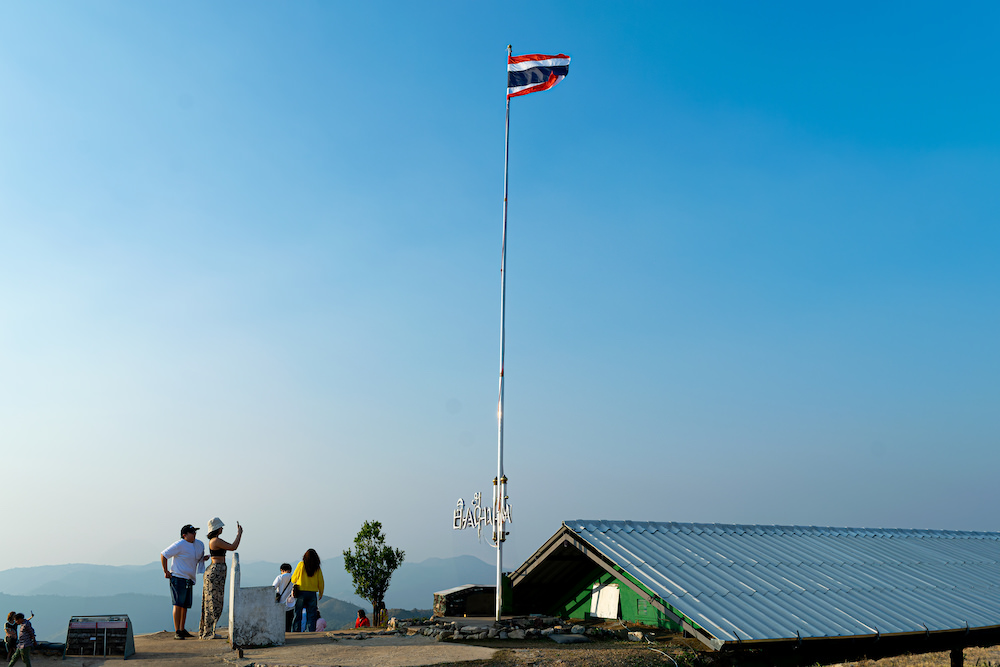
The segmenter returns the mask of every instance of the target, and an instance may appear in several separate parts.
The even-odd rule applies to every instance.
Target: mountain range
[[[0,572],[0,611],[36,612],[32,623],[40,640],[64,642],[69,616],[128,614],[136,634],[172,629],[171,610],[168,586],[157,561],[146,565],[134,566],[110,566],[86,564],[72,564],[9,569]],[[471,555],[444,559],[434,558],[415,563],[405,562],[393,575],[385,602],[390,609],[429,610],[433,607],[433,593],[464,584],[491,584],[495,579],[495,567]],[[344,570],[342,555],[323,561],[325,592],[321,611],[332,628],[342,626],[341,616],[348,614],[352,620],[357,609],[371,607],[354,593],[350,575]],[[241,563],[241,586],[270,586],[279,571],[279,563]],[[187,629],[196,632],[200,615],[201,578],[198,579],[194,607],[189,611]]]

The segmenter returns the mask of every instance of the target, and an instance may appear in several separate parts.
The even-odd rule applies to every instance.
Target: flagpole
[[[500,327],[500,358],[498,416],[498,453],[497,476],[494,481],[494,528],[497,553],[496,590],[496,621],[501,621],[502,597],[502,553],[505,536],[504,508],[506,499],[506,479],[503,466],[503,431],[504,385],[505,321],[505,266],[508,200],[509,127],[510,109],[510,97],[506,96],[504,183],[503,204],[503,222],[501,260]],[[512,52],[512,46],[508,45],[508,63]]]

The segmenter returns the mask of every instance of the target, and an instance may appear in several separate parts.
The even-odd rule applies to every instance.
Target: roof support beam
[[[635,583],[621,571],[606,557],[567,527],[563,527],[542,549],[535,553],[538,557],[534,562],[525,564],[523,573],[519,567],[518,576],[525,576],[540,562],[556,550],[568,546],[575,547],[593,562],[617,579],[624,582],[627,586],[666,616],[679,624],[684,631],[696,638],[712,650],[721,650],[726,643],[710,635],[703,630],[695,627],[684,618],[678,615],[657,597],[651,595]]]

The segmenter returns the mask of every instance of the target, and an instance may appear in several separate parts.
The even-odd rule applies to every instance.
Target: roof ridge
[[[753,532],[763,535],[780,535],[790,533],[829,534],[833,536],[872,537],[909,537],[955,539],[1000,539],[1000,532],[972,531],[937,529],[849,527],[769,524],[745,524],[682,522],[671,522],[595,519],[579,519],[562,522],[571,528],[575,525],[606,526],[598,532],[638,529],[642,532],[687,532],[716,534],[721,533],[732,533],[741,534]]]

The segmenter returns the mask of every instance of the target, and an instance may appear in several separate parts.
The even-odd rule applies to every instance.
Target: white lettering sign
[[[482,494],[477,492],[474,496],[471,504],[467,507],[463,498],[458,499],[453,515],[453,529],[458,530],[469,528],[476,528],[480,539],[482,538],[482,530],[484,526],[495,526],[498,519],[501,524],[511,523],[511,508],[509,503],[504,503],[500,509],[482,505]],[[496,535],[496,530],[494,530],[494,540]]]

